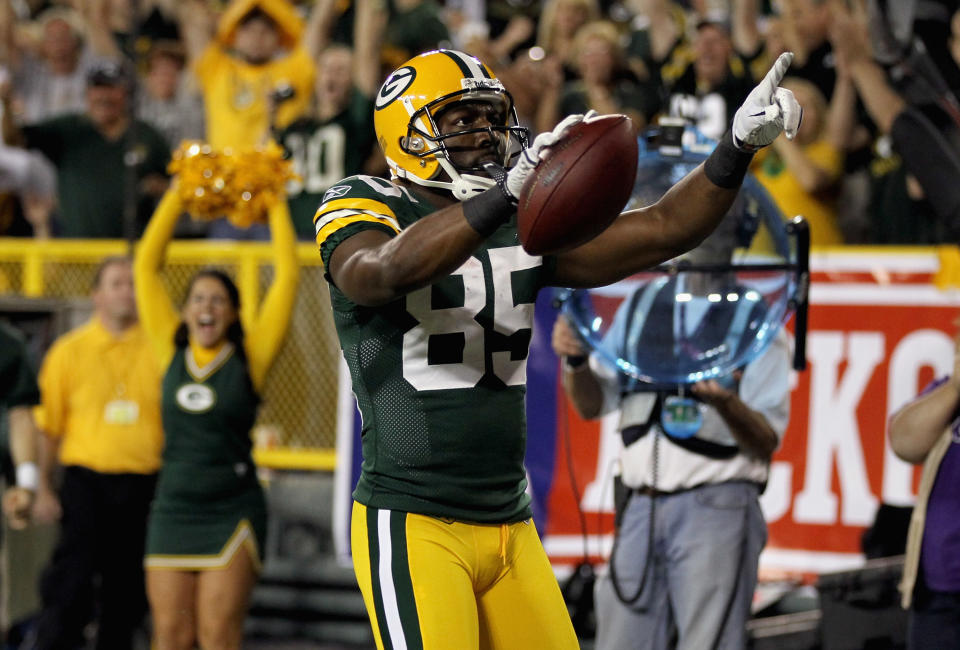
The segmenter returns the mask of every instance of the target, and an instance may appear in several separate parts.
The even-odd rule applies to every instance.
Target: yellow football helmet
[[[375,127],[378,140],[394,178],[402,178],[427,187],[448,189],[459,201],[494,186],[494,182],[481,167],[460,168],[452,162],[444,142],[447,138],[484,131],[495,133],[502,143],[502,166],[509,167],[512,160],[527,144],[527,130],[519,126],[512,97],[487,66],[474,57],[455,50],[435,50],[418,55],[393,72],[379,90],[375,103]],[[479,102],[496,104],[506,117],[505,124],[479,129],[469,129],[440,134],[435,118],[438,112],[456,102]],[[440,178],[443,171],[450,180]]]

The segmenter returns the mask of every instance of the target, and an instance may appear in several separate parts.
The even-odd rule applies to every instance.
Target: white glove
[[[569,129],[574,125],[589,119],[597,113],[592,110],[585,114],[576,114],[570,115],[563,119],[552,131],[539,134],[530,146],[522,151],[516,164],[507,174],[506,183],[507,190],[511,193],[514,198],[519,199],[522,188],[527,178],[539,163],[542,149],[551,147],[561,140]]]
[[[733,119],[732,132],[734,144],[739,150],[752,151],[770,144],[783,131],[788,139],[792,139],[796,136],[802,117],[802,109],[790,90],[778,87],[793,59],[793,52],[787,52],[780,55],[775,63],[762,81],[749,94],[743,104],[737,111]]]

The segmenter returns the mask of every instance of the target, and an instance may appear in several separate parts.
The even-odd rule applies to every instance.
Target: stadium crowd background
[[[289,184],[290,204],[300,238],[312,240],[312,213],[322,192],[338,179],[355,172],[382,173],[386,168],[372,135],[372,98],[384,74],[417,52],[452,45],[488,60],[514,97],[522,122],[535,133],[549,129],[565,114],[587,110],[628,113],[641,128],[662,115],[685,116],[709,136],[718,137],[758,76],[782,50],[797,53],[786,84],[801,96],[808,126],[796,144],[782,139],[755,163],[754,171],[773,192],[785,214],[803,213],[812,224],[813,244],[931,244],[955,241],[956,227],[927,201],[922,186],[905,168],[883,127],[858,98],[848,55],[833,48],[859,37],[831,17],[833,2],[813,0],[613,0],[466,0],[442,4],[429,0],[371,1],[371,19],[364,19],[363,2],[332,0],[292,4],[284,0],[220,2],[153,0],[4,0],[0,5],[0,58],[4,65],[4,150],[21,146],[41,154],[16,163],[3,156],[6,195],[0,201],[0,235],[15,237],[137,237],[166,184],[165,164],[181,139],[207,140],[218,147],[246,148],[275,136],[294,160],[300,179]],[[893,15],[870,24],[863,53],[874,52],[909,103],[919,104],[936,128],[949,134],[959,113],[951,91],[959,85],[956,2],[916,2],[912,22]],[[178,236],[265,239],[266,231],[184,220]],[[239,30],[257,7],[276,31]],[[131,147],[122,115],[128,106],[143,123]],[[135,191],[124,193],[124,173],[136,173]],[[129,88],[129,98],[102,91],[112,87]],[[58,184],[37,171],[52,164]],[[95,125],[102,138],[83,131],[84,120]],[[918,52],[906,25],[925,47]],[[253,34],[240,43],[237,33]]]

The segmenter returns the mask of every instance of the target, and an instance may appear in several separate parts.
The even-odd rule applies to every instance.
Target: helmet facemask
[[[409,180],[425,186],[449,189],[457,199],[463,200],[494,186],[495,182],[480,165],[465,166],[456,164],[452,155],[458,152],[458,147],[449,143],[450,139],[487,131],[497,143],[497,164],[509,169],[519,154],[528,144],[528,130],[519,125],[512,97],[497,80],[485,80],[481,82],[464,78],[464,82],[475,81],[471,86],[436,99],[415,110],[410,105],[406,106],[411,116],[407,126],[406,136],[401,140],[400,148],[406,153],[422,160],[434,158],[439,166],[437,172],[441,170],[449,177],[449,181],[437,179],[437,173],[429,180],[408,175]],[[482,103],[495,105],[503,111],[504,123],[441,133],[438,119],[445,111],[467,103]]]

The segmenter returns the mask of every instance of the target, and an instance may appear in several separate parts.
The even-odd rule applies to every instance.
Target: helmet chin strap
[[[452,183],[452,192],[458,200],[463,201],[484,191],[496,186],[496,182],[490,178],[474,175],[465,174],[458,176],[456,180]]]
[[[496,186],[496,182],[492,178],[471,174],[460,174],[449,160],[442,156],[438,156],[438,161],[440,165],[451,179],[452,182],[443,183],[443,186],[450,190],[457,200],[463,201],[486,190]]]
[[[396,178],[401,178],[425,187],[441,189],[450,191],[457,200],[463,201],[486,190],[496,186],[496,181],[489,177],[472,174],[460,174],[449,161],[442,157],[438,157],[437,162],[452,180],[444,181],[421,178],[413,174],[408,173],[401,167],[395,164],[391,165],[391,171]]]

